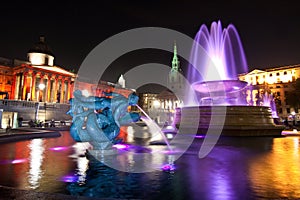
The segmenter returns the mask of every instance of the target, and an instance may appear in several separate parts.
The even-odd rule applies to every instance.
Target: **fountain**
[[[238,74],[247,72],[248,68],[241,41],[235,28],[231,23],[227,28],[223,29],[220,21],[211,23],[210,32],[206,25],[202,25],[195,38],[191,53],[189,70],[187,77],[191,84],[192,91],[197,93],[198,102],[191,103],[189,99],[190,95],[186,95],[187,99],[184,99],[184,107],[176,109],[175,120],[175,124],[177,128],[179,127],[187,133],[192,128],[193,124],[199,124],[198,129],[198,134],[206,134],[209,129],[213,133],[219,131],[222,135],[233,136],[257,136],[266,135],[279,136],[284,128],[283,126],[275,125],[273,121],[270,105],[256,106],[247,105],[245,94],[248,87],[247,82],[238,80]],[[205,50],[210,60],[206,60],[198,54],[199,50],[199,46]],[[200,113],[200,119],[196,115]]]
[[[134,92],[127,97],[117,93],[105,93],[104,97],[91,96],[85,97],[79,89],[74,92],[74,98],[70,98],[71,109],[67,113],[73,117],[70,132],[73,139],[78,142],[88,142],[92,145],[93,149],[98,151],[101,153],[112,153],[113,149],[113,145],[119,142],[118,136],[120,131],[120,126],[133,122],[138,121],[140,117],[138,113],[128,112],[128,106],[135,105],[138,101],[138,97]]]
[[[263,97],[263,105],[266,106],[270,107],[272,112],[272,116],[274,119],[278,119],[279,118],[277,112],[276,107],[275,100],[272,94],[270,94],[266,92],[265,93]]]
[[[138,97],[135,93],[131,93],[128,98],[118,93],[104,93],[102,97],[94,96],[84,96],[81,90],[74,90],[74,98],[70,99],[71,108],[67,113],[72,116],[72,124],[70,128],[70,135],[76,142],[89,144],[87,148],[86,157],[99,160],[106,172],[113,173],[117,170],[135,172],[142,172],[151,171],[154,169],[159,169],[165,171],[173,171],[175,167],[171,158],[175,152],[172,150],[167,138],[156,123],[137,105]],[[146,144],[129,144],[126,138],[124,142],[120,136],[121,127],[132,126],[140,127],[134,123],[140,120],[144,121],[148,127],[151,136],[153,140],[148,143],[162,145],[160,150],[154,147],[154,151]],[[160,159],[152,165],[144,162],[144,159],[155,158],[154,154]],[[146,117],[140,116],[139,112],[130,112],[129,106],[136,106]],[[128,168],[123,162],[127,159],[129,163],[133,162],[136,164]],[[137,133],[130,135],[133,137],[138,138],[143,131],[138,129]]]

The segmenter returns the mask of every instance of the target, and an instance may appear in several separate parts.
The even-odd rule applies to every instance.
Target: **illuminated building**
[[[292,65],[290,66],[285,66],[272,68],[261,70],[256,69],[248,73],[239,75],[240,80],[248,82],[250,86],[248,91],[246,93],[248,102],[252,102],[254,105],[258,104],[259,100],[265,92],[272,93],[276,101],[277,110],[279,117],[284,118],[289,117],[293,112],[298,113],[298,110],[296,110],[286,102],[286,97],[288,93],[293,91],[294,88],[293,85],[298,78],[300,78],[300,65]],[[299,118],[299,114],[295,116]]]
[[[0,79],[1,83],[0,90],[1,88],[0,94],[9,94],[6,96],[2,95],[2,99],[20,100],[35,101],[57,103],[67,103],[72,93],[75,74],[60,67],[54,65],[54,56],[48,45],[45,42],[45,38],[41,36],[39,41],[30,48],[27,54],[28,58],[28,61],[13,60],[9,61],[8,59],[0,59],[0,68],[1,72]]]
[[[151,118],[155,119],[159,123],[164,123],[166,122],[171,123],[173,120],[173,116],[176,107],[182,106],[184,94],[185,94],[185,90],[183,82],[185,77],[181,73],[182,71],[180,67],[180,62],[177,55],[177,47],[175,42],[173,52],[172,65],[171,69],[167,78],[167,87],[170,89],[167,89],[158,94],[153,94],[148,93],[140,94],[140,100],[139,104],[142,105],[143,110],[147,112]]]
[[[33,120],[48,121],[52,119],[62,121],[72,120],[70,116],[66,114],[70,107],[69,100],[72,96],[74,88],[74,82],[77,75],[54,64],[55,57],[50,48],[45,42],[45,38],[41,36],[38,42],[31,47],[27,53],[28,61],[24,61],[15,59],[0,58],[0,128],[13,127],[17,127],[17,120],[20,116],[25,121]],[[99,96],[103,95],[103,92],[116,92],[127,96],[135,90],[125,88],[125,80],[122,74],[119,80],[119,84],[115,84],[100,80],[98,84],[80,83],[77,88],[81,90],[87,95],[93,94]]]

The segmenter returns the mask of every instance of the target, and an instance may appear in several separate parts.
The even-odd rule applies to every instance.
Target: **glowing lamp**
[[[44,90],[45,88],[45,84],[41,83],[38,85],[38,86],[40,90]]]

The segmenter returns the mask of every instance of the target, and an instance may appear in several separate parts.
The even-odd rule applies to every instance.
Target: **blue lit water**
[[[196,138],[190,147],[174,164],[176,169],[172,171],[157,170],[149,173],[127,173],[109,168],[84,152],[88,146],[74,142],[67,132],[61,132],[62,137],[57,138],[37,139],[4,144],[0,144],[0,185],[10,186],[15,188],[54,193],[111,198],[158,199],[289,199],[300,199],[300,158],[299,137],[293,136],[275,138],[267,137],[221,138],[210,154],[202,159],[198,159],[198,151],[204,139]],[[147,143],[147,137],[137,139],[129,137],[130,143],[134,141],[142,145]],[[158,145],[150,148],[163,148]]]

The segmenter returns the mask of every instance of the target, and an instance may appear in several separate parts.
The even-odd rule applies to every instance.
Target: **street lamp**
[[[38,86],[39,90],[38,93],[39,91],[38,96],[38,102],[40,99],[39,100],[40,92],[41,91],[45,89],[45,84],[44,83],[40,83]]]
[[[292,111],[291,113],[293,117],[293,126],[295,126],[296,125],[295,120],[295,115],[296,115],[295,111]]]
[[[45,88],[45,84],[44,83],[40,83],[38,86],[39,90],[38,93],[39,91],[38,96],[38,101],[40,101],[40,91],[43,91]],[[45,117],[44,121],[46,122],[46,101],[44,104],[45,114],[44,119]],[[43,101],[43,96],[42,99]]]
[[[155,108],[156,118],[155,116],[155,120],[158,124],[159,120],[158,118],[159,116],[160,101],[158,100],[154,100],[153,103],[153,107]]]
[[[172,122],[171,117],[172,103],[172,102],[173,101],[169,100],[168,105],[168,123],[171,124],[171,120]]]
[[[157,110],[160,106],[160,102],[158,100],[154,100],[153,103],[153,105]]]

